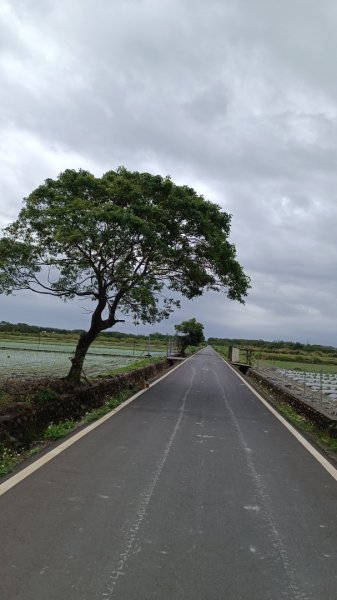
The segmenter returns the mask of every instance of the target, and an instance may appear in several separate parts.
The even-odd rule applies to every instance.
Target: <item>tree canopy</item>
[[[205,341],[204,332],[203,333],[204,325],[198,322],[193,318],[185,321],[175,326],[176,331],[179,337],[180,350],[183,356],[188,345],[197,346]]]
[[[65,300],[76,298],[90,298],[94,303],[90,327],[80,338],[69,376],[69,380],[78,381],[86,351],[97,335],[122,320],[123,315],[130,315],[136,323],[153,323],[167,317],[179,304],[179,295],[191,299],[208,290],[223,292],[231,299],[243,302],[249,287],[249,279],[236,259],[235,247],[229,240],[231,216],[187,186],[176,186],[169,177],[129,171],[123,166],[98,178],[87,171],[66,170],[55,179],[48,179],[25,199],[17,220],[7,227],[0,242],[0,293],[12,293],[17,290],[30,290],[42,294],[50,294]]]

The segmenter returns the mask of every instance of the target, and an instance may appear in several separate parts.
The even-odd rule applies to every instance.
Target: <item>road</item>
[[[270,412],[213,350],[206,348],[180,366],[115,415],[0,497],[1,566],[0,598],[4,600],[221,600],[337,600],[337,483],[321,465]]]

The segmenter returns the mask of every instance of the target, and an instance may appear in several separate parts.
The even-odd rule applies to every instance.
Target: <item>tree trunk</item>
[[[88,332],[82,333],[77,344],[74,356],[71,360],[72,364],[69,372],[65,379],[73,385],[79,385],[83,367],[84,360],[88,350],[91,344],[96,338],[100,331],[99,329],[97,330],[91,328]]]
[[[77,344],[74,356],[71,360],[72,365],[68,374],[65,379],[66,381],[75,386],[79,384],[82,372],[84,360],[88,350],[93,341],[95,340],[99,333],[114,326],[118,322],[124,322],[124,320],[119,319],[115,319],[115,313],[118,303],[123,295],[123,290],[120,290],[116,296],[115,300],[109,311],[109,315],[107,319],[102,320],[102,314],[107,305],[107,301],[105,297],[100,298],[92,316],[90,329],[86,332],[82,333]]]
[[[184,357],[186,356],[185,351],[188,345],[187,337],[178,336],[179,351],[179,355],[182,357]]]

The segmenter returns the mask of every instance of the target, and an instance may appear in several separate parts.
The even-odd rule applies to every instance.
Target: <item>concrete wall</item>
[[[96,408],[104,404],[106,397],[113,396],[126,389],[135,386],[142,387],[146,381],[168,369],[169,365],[166,359],[160,362],[131,372],[107,379],[101,380],[90,385],[82,386],[70,392],[55,395],[54,399],[40,403],[36,406],[34,403],[16,402],[6,409],[6,413],[0,415],[0,444],[15,449],[25,448],[34,440],[41,436],[43,431],[51,422],[55,423],[70,419],[80,419],[88,410]]]

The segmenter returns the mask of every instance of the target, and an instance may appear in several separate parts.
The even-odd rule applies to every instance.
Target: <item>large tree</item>
[[[203,332],[204,326],[194,318],[191,319],[183,321],[181,324],[175,325],[175,329],[178,335],[179,347],[181,353],[184,357],[186,348],[190,345],[197,346],[206,340]]]
[[[48,179],[24,200],[24,205],[16,221],[7,227],[0,242],[0,293],[11,293],[17,290],[31,290],[37,293],[56,296],[64,300],[76,298],[90,298],[94,303],[89,330],[80,336],[67,379],[73,383],[79,383],[84,359],[88,349],[99,333],[121,321],[121,315],[131,315],[135,322],[153,323],[167,317],[179,303],[177,297],[182,296],[190,299],[202,294],[204,290],[223,291],[229,298],[243,302],[249,287],[249,279],[236,259],[235,246],[229,242],[231,216],[187,186],[176,186],[169,177],[164,178],[146,173],[131,172],[120,166],[116,171],[110,171],[99,178],[84,170],[66,170],[55,179]]]

